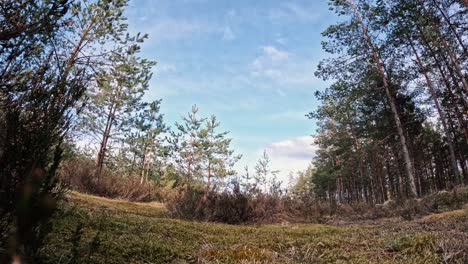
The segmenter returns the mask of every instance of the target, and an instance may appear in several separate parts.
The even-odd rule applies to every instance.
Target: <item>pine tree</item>
[[[225,178],[236,174],[233,167],[237,161],[241,158],[241,155],[234,155],[234,151],[230,149],[232,139],[226,137],[229,132],[216,132],[220,125],[215,116],[212,116],[205,121],[205,125],[202,129],[200,135],[203,159],[207,180],[206,187],[207,191],[211,187],[212,179],[215,178],[224,186]]]
[[[88,98],[86,107],[81,116],[81,128],[89,137],[97,138],[99,146],[97,153],[95,175],[96,179],[99,179],[113,140],[122,140],[124,133],[132,128],[132,123],[128,121],[132,120],[132,113],[140,112],[144,105],[142,101],[142,97],[148,88],[148,83],[151,77],[151,67],[156,63],[136,57],[136,52],[140,49],[134,45],[129,47],[125,53],[115,54],[111,58],[111,67],[103,70],[96,76],[96,80],[97,86],[91,88],[87,94]]]
[[[258,189],[259,190],[263,189],[263,192],[267,193],[272,191],[276,191],[279,187],[278,181],[277,180],[277,176],[279,172],[278,170],[271,170],[271,160],[265,149],[261,157],[260,157],[255,165],[255,173],[254,177],[256,184],[260,185]]]
[[[348,16],[348,20],[329,27],[323,34],[328,39],[322,43],[325,51],[339,55],[321,62],[316,73],[320,78],[336,80],[326,91],[316,93],[322,103],[318,110],[308,116],[318,120],[319,127],[315,142],[320,146],[313,164],[316,168],[312,178],[315,194],[321,199],[342,202],[365,201],[371,203],[378,203],[391,199],[398,199],[417,194],[422,195],[454,186],[467,178],[466,156],[467,142],[466,116],[462,113],[467,109],[463,80],[464,71],[457,66],[466,62],[464,38],[463,21],[464,8],[456,1],[362,1],[338,0],[329,2],[338,14]],[[413,178],[408,172],[407,156],[411,157]],[[432,117],[432,110],[438,115]]]
[[[162,133],[167,133],[168,129],[163,121],[163,116],[160,112],[160,100],[149,103],[145,103],[141,112],[137,114],[137,116],[132,119],[132,132],[125,140],[131,154],[131,166],[129,174],[131,175],[135,171],[135,167],[139,167],[136,170],[140,176],[140,183],[147,181],[152,167],[164,153],[166,150],[163,144],[164,138],[161,137]]]
[[[171,136],[170,141],[172,154],[175,162],[177,165],[178,169],[185,177],[186,182],[193,182],[195,179],[202,180],[203,176],[201,143],[200,135],[203,123],[207,119],[198,117],[198,109],[196,105],[193,105],[191,111],[186,116],[182,118],[182,123],[176,123],[175,125],[176,131],[171,131]]]
[[[0,136],[0,199],[1,203],[0,216],[1,220],[0,233],[3,238],[12,235],[11,239],[1,239],[0,248],[9,249],[0,251],[0,262],[10,262],[8,254],[12,253],[31,257],[26,262],[37,262],[38,250],[44,237],[48,219],[55,208],[54,204],[60,196],[56,191],[57,183],[55,175],[62,158],[63,142],[78,112],[81,108],[78,102],[92,81],[96,69],[100,68],[106,59],[105,53],[112,50],[113,42],[125,39],[126,26],[123,22],[122,11],[127,2],[123,0],[108,1],[101,0],[90,3],[79,1],[27,1],[0,1],[0,82],[2,87],[0,95]],[[15,241],[12,245],[5,245],[5,241]],[[17,206],[20,201],[22,210]]]

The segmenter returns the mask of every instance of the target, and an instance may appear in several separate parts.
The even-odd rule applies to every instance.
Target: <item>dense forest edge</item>
[[[315,93],[320,105],[305,115],[319,127],[312,136],[319,150],[308,168],[291,174],[289,183],[283,182],[266,150],[251,169],[235,170],[243,155],[233,149],[232,138],[215,115],[202,116],[197,105],[188,106],[180,121],[168,125],[161,110],[162,99],[148,100],[148,93],[156,61],[141,56],[142,45],[148,38],[147,34],[129,32],[125,12],[129,0],[19,0],[0,3],[0,263],[67,263],[228,262],[300,263],[307,262],[465,263],[468,259],[468,212],[468,143],[467,2],[460,0],[395,0],[391,1],[329,0],[329,9],[341,19],[323,32],[322,48],[331,56],[319,63],[315,75],[332,85]]]

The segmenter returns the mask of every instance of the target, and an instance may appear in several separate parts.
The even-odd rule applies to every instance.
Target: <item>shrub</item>
[[[310,196],[284,196],[258,193],[254,194],[243,192],[239,188],[238,184],[234,183],[231,191],[221,192],[221,193],[211,190],[206,192],[203,188],[191,186],[185,186],[167,198],[165,202],[166,206],[172,217],[194,220],[220,222],[231,224],[250,223],[273,223],[296,222],[324,222],[324,216],[331,212],[328,206],[311,198]]]
[[[139,178],[135,177],[129,177],[119,176],[105,170],[98,181],[94,176],[94,169],[95,165],[92,160],[83,158],[81,159],[75,159],[64,161],[61,165],[59,172],[59,177],[62,182],[71,189],[81,192],[112,198],[117,198],[139,202],[149,202],[161,199],[160,188],[152,181],[141,183]]]
[[[180,187],[179,190],[166,198],[165,203],[166,207],[170,213],[172,217],[188,219],[201,219],[201,212],[198,211],[202,208],[202,201],[204,193],[201,189],[195,188],[189,186]]]
[[[252,216],[251,200],[248,195],[241,192],[238,186],[234,188],[232,192],[225,192],[219,193],[213,190],[205,191],[201,188],[190,186],[184,186],[166,200],[166,206],[170,213],[174,217],[194,220],[220,222],[232,224],[236,224],[248,222]]]

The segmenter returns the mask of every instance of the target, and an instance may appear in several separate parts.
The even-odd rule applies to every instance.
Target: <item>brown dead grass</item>
[[[468,259],[468,209],[458,210],[425,217],[414,221],[405,221],[400,218],[382,219],[363,223],[359,221],[340,226],[312,224],[234,225],[179,220],[168,218],[163,205],[159,203],[135,203],[81,194],[74,192],[69,194],[69,202],[63,206],[66,213],[57,217],[47,243],[42,250],[46,263],[149,263],[465,263]],[[82,235],[74,243],[73,236],[78,225],[82,226]]]

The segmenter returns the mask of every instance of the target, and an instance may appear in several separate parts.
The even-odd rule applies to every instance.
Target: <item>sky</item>
[[[327,26],[336,22],[336,17],[329,9],[325,0],[284,1],[276,0],[131,0],[126,12],[130,32],[148,33],[149,38],[142,46],[142,56],[157,62],[146,100],[162,99],[162,111],[168,124],[172,125],[188,112],[194,103],[199,107],[201,116],[215,115],[221,123],[221,131],[230,131],[235,151],[244,156],[235,168],[241,169],[246,165],[252,168],[264,149],[270,155],[273,169],[279,170],[284,182],[288,173],[306,169],[316,150],[311,136],[316,130],[315,122],[304,115],[315,109],[318,103],[314,96],[315,91],[324,89],[329,84],[315,77],[314,72],[319,61],[328,55],[321,50],[321,33]]]

